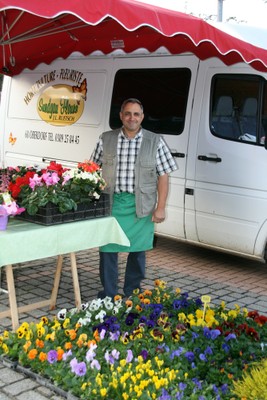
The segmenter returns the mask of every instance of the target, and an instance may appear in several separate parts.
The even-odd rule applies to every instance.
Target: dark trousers
[[[118,292],[118,253],[106,252],[100,252],[100,279],[104,290],[99,293],[99,297],[103,298],[108,296],[113,298]],[[132,252],[128,253],[123,290],[126,297],[130,297],[135,289],[140,289],[141,282],[145,277],[145,269],[146,259],[145,250],[140,252]]]

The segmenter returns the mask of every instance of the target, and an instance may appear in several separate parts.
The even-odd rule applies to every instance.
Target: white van
[[[179,168],[171,177],[166,221],[156,227],[157,234],[264,261],[267,256],[267,153],[265,147],[265,137],[267,130],[267,75],[241,63],[230,67],[214,57],[202,62],[192,54],[174,55],[158,52],[154,54],[141,54],[137,53],[131,55],[119,54],[110,56],[96,55],[88,57],[74,56],[66,60],[58,60],[49,65],[42,64],[33,71],[24,71],[21,75],[4,79],[0,119],[1,166],[28,164],[43,164],[56,160],[66,165],[89,158],[99,136],[103,131],[120,127],[119,112],[122,101],[129,97],[139,98],[144,105],[145,113],[143,127],[163,135],[177,161]]]

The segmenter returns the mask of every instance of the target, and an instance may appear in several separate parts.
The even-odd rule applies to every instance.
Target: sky
[[[241,24],[246,24],[261,27],[267,27],[267,1],[265,4],[263,0],[223,0],[223,21],[225,21],[231,17],[235,17],[235,21],[231,20],[231,22],[237,22]],[[139,0],[145,3],[152,4],[162,7],[193,14],[194,15],[205,19],[208,16],[212,15],[215,22],[217,20],[218,8],[218,0]]]

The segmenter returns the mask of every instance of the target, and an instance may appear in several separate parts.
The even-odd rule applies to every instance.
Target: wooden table
[[[70,254],[71,268],[75,300],[75,306],[80,307],[81,303],[81,299],[77,268],[75,252],[105,245],[109,243],[115,243],[129,247],[129,241],[114,217],[105,217],[49,226],[45,226],[10,218],[6,231],[0,231],[0,267],[5,267],[10,310],[0,312],[0,318],[11,316],[13,330],[17,329],[19,325],[19,313],[47,306],[51,309],[55,309],[62,268],[63,260],[62,254]],[[19,307],[17,306],[16,291],[14,282],[13,269],[14,264],[27,262],[52,256],[57,256],[57,261],[53,285],[50,299]]]

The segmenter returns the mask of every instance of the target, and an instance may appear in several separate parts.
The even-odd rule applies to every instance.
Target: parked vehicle
[[[103,131],[119,127],[121,123],[119,117],[120,105],[125,98],[136,97],[143,101],[145,112],[144,127],[164,136],[180,168],[171,175],[166,221],[156,227],[157,234],[263,261],[267,258],[267,153],[265,148],[267,127],[267,74],[258,71],[243,63],[228,67],[218,59],[212,58],[202,61],[192,54],[172,55],[162,51],[152,54],[138,51],[131,55],[121,54],[87,56],[73,55],[65,60],[58,60],[49,65],[42,64],[33,71],[26,71],[12,78],[5,77],[3,87],[0,120],[1,165],[46,164],[53,160],[69,165],[89,158],[99,136]]]

